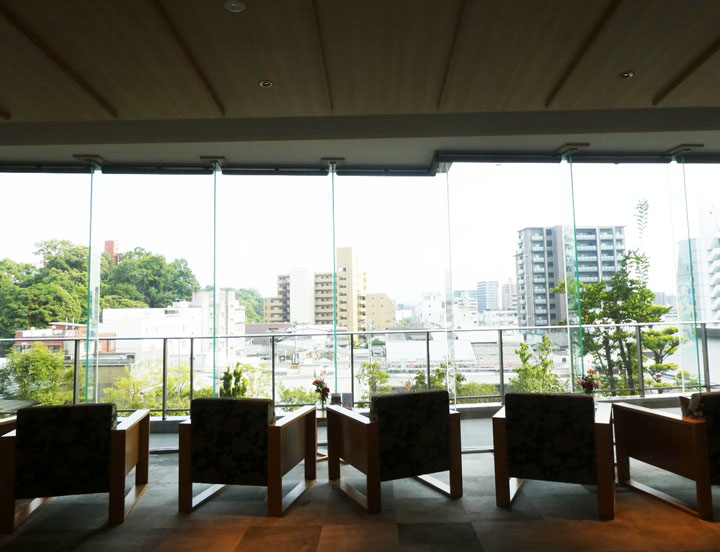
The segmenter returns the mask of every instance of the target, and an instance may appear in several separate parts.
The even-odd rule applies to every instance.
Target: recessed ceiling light
[[[246,5],[244,1],[238,0],[225,0],[224,5],[225,9],[233,13],[239,13],[245,10]]]
[[[629,71],[624,71],[619,74],[618,77],[620,79],[629,79],[633,77],[635,72],[627,70]]]
[[[267,79],[263,79],[258,82],[258,85],[262,88],[270,88],[274,86],[274,85],[273,81]]]

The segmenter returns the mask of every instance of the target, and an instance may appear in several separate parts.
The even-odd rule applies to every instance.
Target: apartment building
[[[290,269],[288,274],[278,275],[277,296],[264,298],[264,322],[269,323],[287,323],[329,325],[333,324],[333,272],[316,272],[312,278],[306,268]],[[359,270],[357,256],[352,248],[337,248],[337,325],[348,331],[360,331],[366,328],[367,310],[367,276]]]
[[[367,293],[367,312],[366,325],[368,330],[386,330],[395,326],[395,308],[389,296],[384,293]]]
[[[477,283],[476,290],[477,308],[478,312],[482,312],[492,310],[499,310],[500,306],[499,301],[499,281],[481,281]]]
[[[569,276],[576,277],[582,283],[608,282],[619,267],[625,252],[624,227],[579,227],[565,234],[563,226],[524,228],[518,232],[518,247],[516,255],[516,267],[518,298],[518,318],[521,326],[537,326],[554,325],[568,318],[566,296],[551,293],[551,289],[566,279],[566,255],[572,258],[573,273]]]

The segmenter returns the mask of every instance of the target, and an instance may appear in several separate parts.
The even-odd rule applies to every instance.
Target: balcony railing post
[[[162,398],[162,419],[166,421],[167,415],[167,392],[168,370],[168,339],[163,337],[163,352],[162,365],[163,369]]]
[[[431,368],[430,345],[430,332],[426,332],[426,370],[427,386],[427,390],[431,390]]]
[[[194,398],[194,338],[190,337],[190,362],[189,366],[190,374],[190,389],[189,393],[190,397],[190,403]]]
[[[275,377],[276,370],[275,351],[275,336],[271,336],[271,361],[272,383],[271,381],[272,389],[272,400],[275,401],[275,390],[276,386]]]
[[[642,341],[642,333],[641,328],[638,324],[635,329],[636,329],[636,343],[637,353],[638,375],[638,380],[640,392],[640,396],[643,397],[645,396],[644,378],[643,371],[643,364]]]
[[[701,332],[702,346],[702,357],[703,369],[705,380],[706,391],[709,392],[712,390],[712,386],[710,378],[709,358],[707,336],[707,332],[706,323],[702,322],[700,328]]]
[[[498,332],[498,351],[499,365],[500,385],[500,389],[501,401],[504,405],[505,395],[504,368],[503,343],[503,333],[501,329]]]
[[[350,334],[350,339],[349,343],[350,351],[350,365],[351,387],[351,394],[352,406],[354,407],[355,403],[354,398],[355,397],[354,392],[355,387],[354,364],[354,334]]]
[[[74,342],[74,349],[73,372],[73,404],[78,404],[80,392],[79,391],[80,386],[79,371],[80,342],[77,338]]]

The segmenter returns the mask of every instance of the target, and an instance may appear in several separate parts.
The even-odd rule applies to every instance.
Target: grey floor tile
[[[254,526],[247,529],[236,549],[238,551],[286,552],[313,552],[317,549],[322,529],[322,525],[304,525],[300,526],[278,527],[280,526],[268,527]]]
[[[482,551],[483,548],[475,532],[471,523],[399,523],[397,527],[399,542],[402,549],[425,550],[469,552],[474,551]]]

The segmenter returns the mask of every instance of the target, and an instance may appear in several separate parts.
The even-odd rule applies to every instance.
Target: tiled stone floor
[[[370,516],[328,484],[326,463],[318,464],[318,482],[281,518],[265,518],[265,489],[254,487],[233,487],[190,514],[177,513],[177,454],[151,455],[150,486],[124,524],[113,528],[106,525],[107,505],[106,494],[56,498],[10,536],[0,539],[0,550],[7,551],[208,551],[382,551],[386,550],[531,551],[536,550],[569,551],[592,550],[635,551],[720,550],[720,524],[700,520],[636,492],[618,488],[616,520],[604,523],[596,519],[595,496],[591,487],[530,481],[523,486],[510,511],[495,507],[492,454],[463,455],[465,497],[457,501],[443,497],[412,478],[383,484],[383,514]],[[635,463],[635,477],[692,501],[694,483]],[[301,466],[287,475],[288,487],[301,478]],[[360,485],[357,472],[344,466],[342,475]],[[714,491],[715,504],[720,506],[720,488]]]

